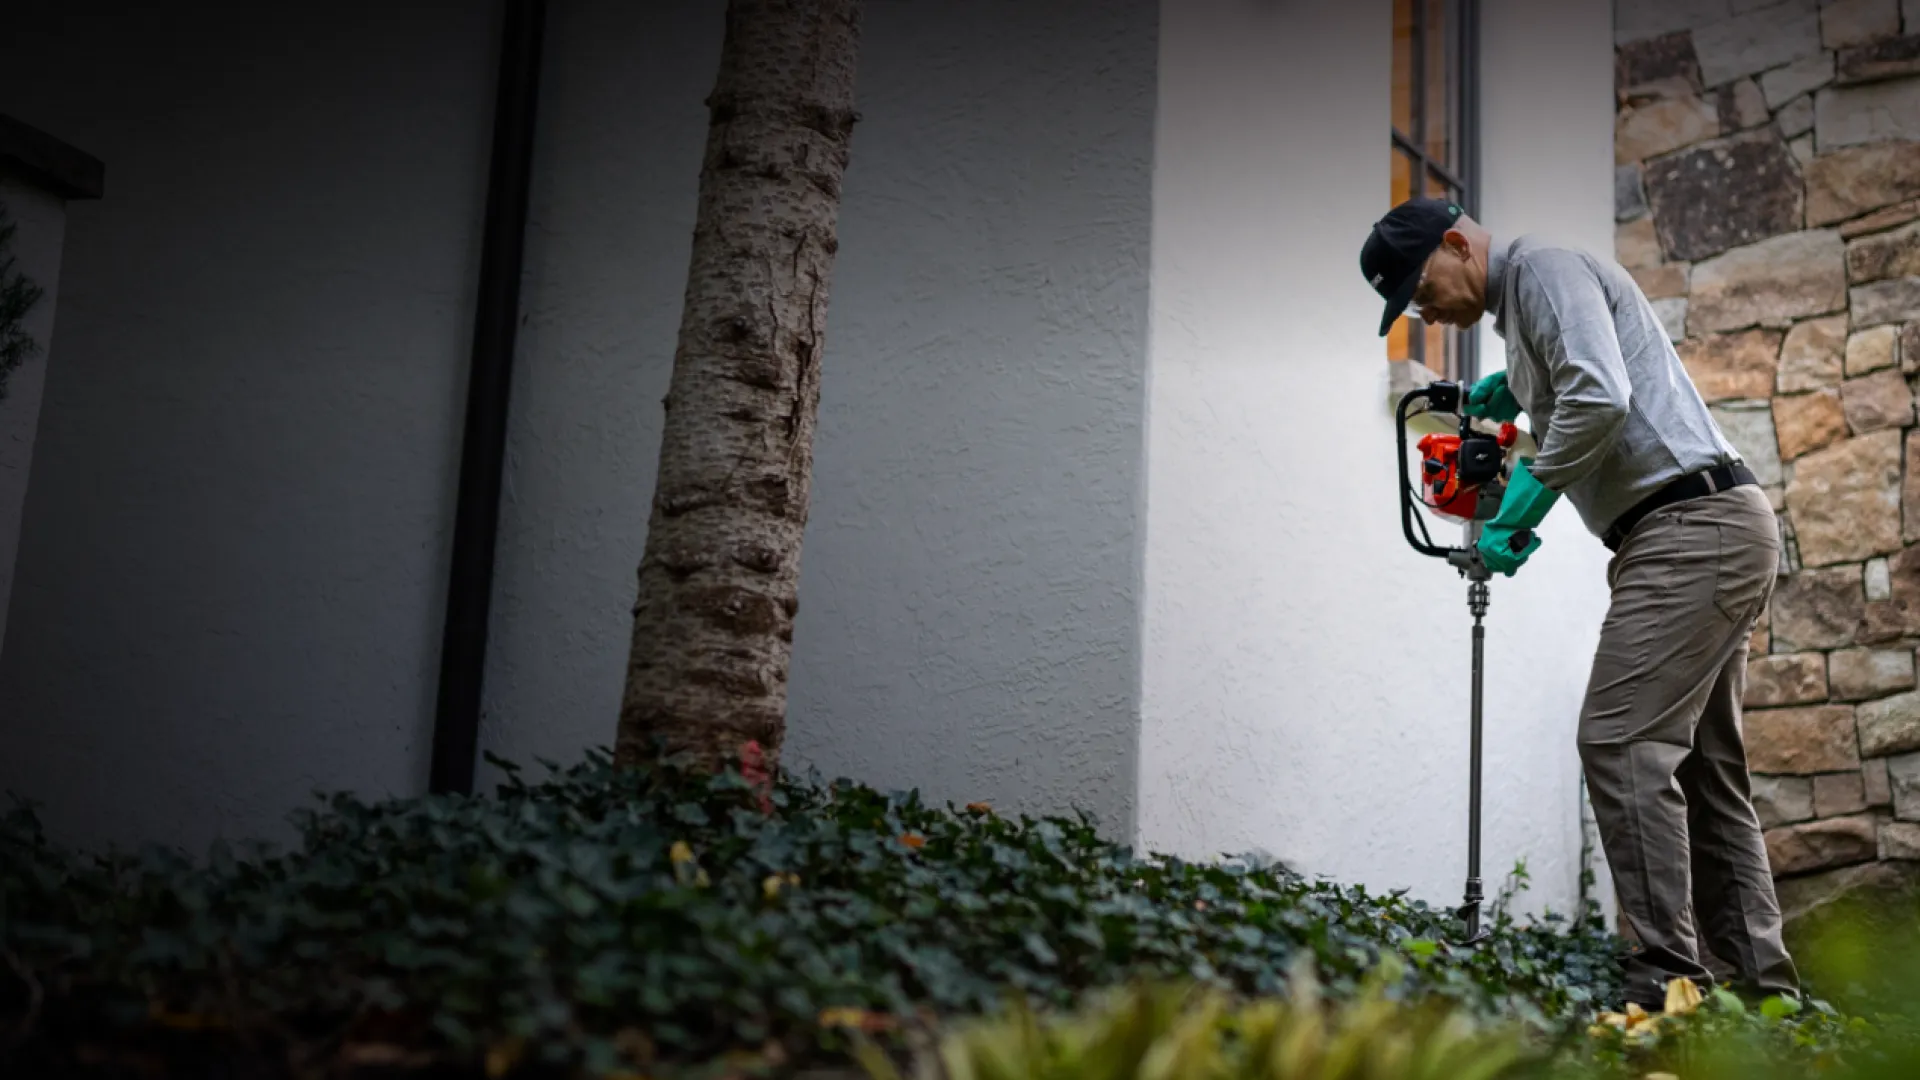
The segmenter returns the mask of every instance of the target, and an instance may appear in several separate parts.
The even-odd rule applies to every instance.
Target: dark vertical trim
[[[1415,197],[1425,196],[1428,178],[1426,164],[1427,133],[1426,100],[1426,53],[1427,47],[1426,0],[1412,0],[1412,37],[1411,48],[1413,63],[1411,96],[1413,129],[1411,141],[1416,146],[1418,175],[1415,180],[1413,191]]]
[[[1426,0],[1411,0],[1412,26],[1411,50],[1413,65],[1411,77],[1412,137],[1415,153],[1411,166],[1414,171],[1412,195],[1418,197],[1426,196],[1429,173],[1427,165],[1426,120],[1426,53],[1427,49]],[[1420,321],[1417,334],[1413,327],[1414,319],[1408,322],[1409,354],[1412,362],[1430,367],[1426,354],[1427,325]]]
[[[1479,191],[1482,167],[1480,133],[1480,25],[1478,0],[1460,0],[1462,11],[1461,91],[1462,97],[1461,120],[1461,168],[1466,208],[1470,214],[1478,214],[1481,210]]]
[[[517,324],[545,4],[544,0],[506,0],[501,25],[498,77],[483,240],[431,764],[430,791],[471,793],[474,778],[513,356]]]
[[[1481,182],[1479,90],[1480,66],[1478,0],[1457,0],[1459,15],[1458,84],[1460,99],[1457,121],[1457,162],[1461,185],[1461,203],[1467,214],[1479,220],[1480,211],[1479,187]],[[1460,382],[1478,379],[1480,366],[1480,344],[1478,327],[1462,333]]]

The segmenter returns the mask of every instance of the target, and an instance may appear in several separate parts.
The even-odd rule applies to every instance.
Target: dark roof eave
[[[0,114],[0,170],[12,173],[66,200],[100,199],[103,193],[104,165],[100,160],[11,116]]]

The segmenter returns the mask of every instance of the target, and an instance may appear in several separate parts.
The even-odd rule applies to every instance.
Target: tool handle
[[[1432,411],[1447,411],[1458,407],[1460,392],[1457,385],[1445,382],[1435,382],[1427,386],[1414,389],[1403,395],[1396,409],[1396,440],[1398,445],[1401,515],[1404,535],[1410,545],[1421,554],[1450,560],[1462,553],[1462,549],[1442,547],[1415,537],[1414,520],[1417,515],[1408,474],[1407,427],[1411,405],[1424,398]]]
[[[1422,541],[1414,535],[1413,521],[1417,511],[1412,497],[1407,465],[1406,427],[1411,407],[1416,400],[1427,399],[1430,410],[1445,412],[1460,408],[1462,390],[1456,383],[1436,382],[1424,387],[1415,389],[1403,395],[1396,410],[1397,440],[1399,455],[1400,496],[1403,531],[1409,544],[1421,554],[1442,558],[1457,566],[1479,562],[1479,554],[1471,548],[1445,547]],[[1533,529],[1522,529],[1515,532],[1510,541],[1510,550],[1517,555],[1534,541]]]

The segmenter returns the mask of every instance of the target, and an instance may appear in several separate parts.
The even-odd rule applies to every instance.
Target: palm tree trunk
[[[690,752],[698,768],[717,769],[755,739],[775,764],[783,736],[802,537],[808,513],[812,452],[841,182],[851,141],[860,0],[730,0],[721,62],[713,94],[690,269],[670,386],[647,540],[639,570],[629,662],[615,747],[617,764],[637,764],[659,737],[670,752]]]

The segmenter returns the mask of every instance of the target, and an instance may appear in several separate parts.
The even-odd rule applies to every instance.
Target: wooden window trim
[[[1430,179],[1437,176],[1445,186],[1432,193],[1457,194],[1457,201],[1469,216],[1479,215],[1479,128],[1478,57],[1479,10],[1477,0],[1442,0],[1450,15],[1446,50],[1454,63],[1454,77],[1446,81],[1449,147],[1456,158],[1453,162],[1435,161],[1427,150],[1429,89],[1426,72],[1429,41],[1427,0],[1412,0],[1411,80],[1410,85],[1413,132],[1404,132],[1390,122],[1390,154],[1405,155],[1413,172],[1411,190],[1415,197],[1430,193]],[[1457,364],[1456,379],[1466,383],[1479,374],[1478,328],[1451,332]],[[1441,377],[1449,373],[1427,361],[1425,334],[1411,331],[1420,326],[1417,319],[1408,316],[1408,358]]]

